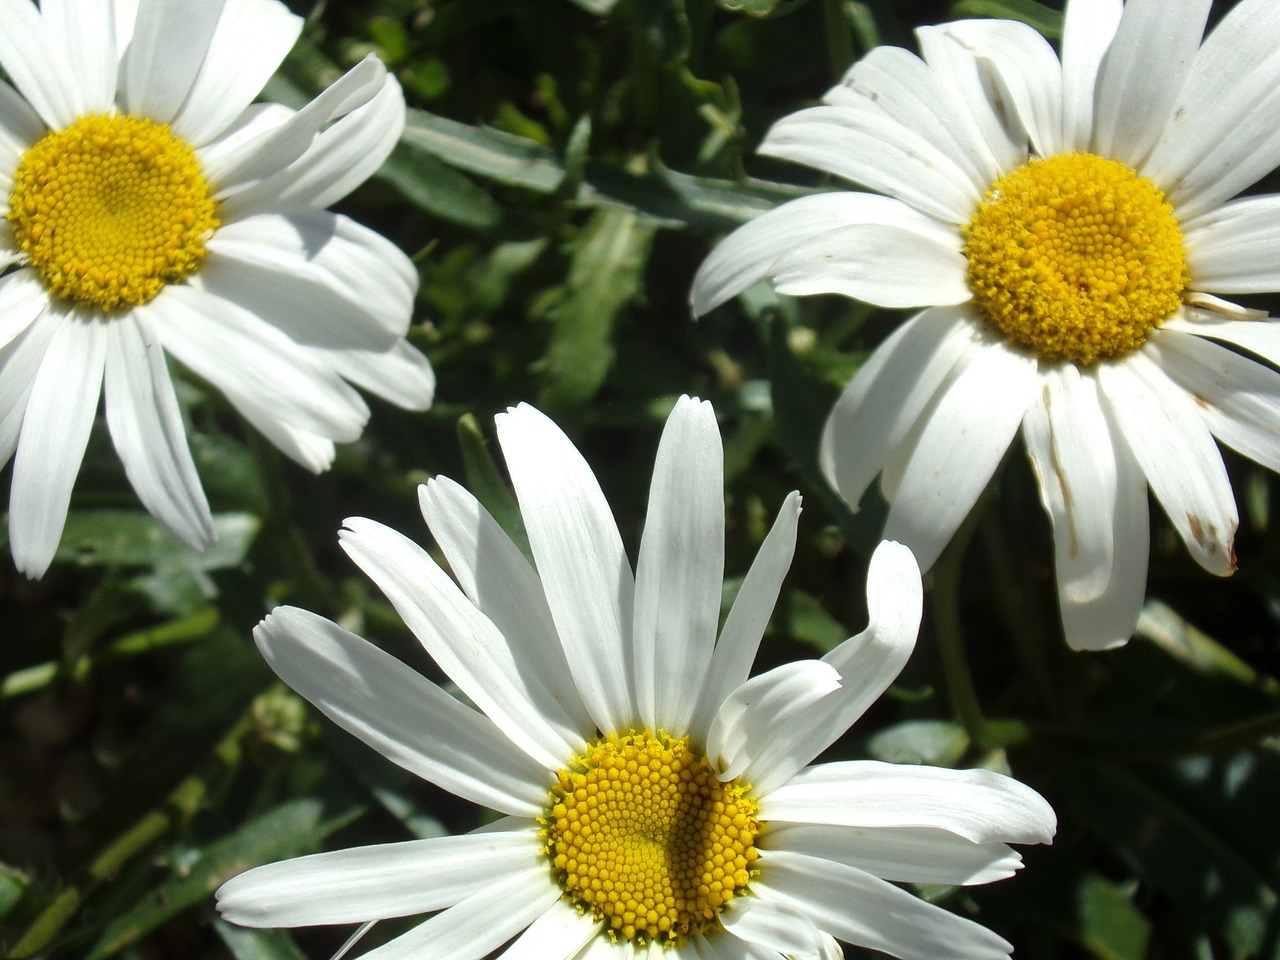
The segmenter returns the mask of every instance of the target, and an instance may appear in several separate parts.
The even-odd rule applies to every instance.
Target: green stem
[[[1049,635],[1042,608],[1036,601],[1035,586],[1028,582],[1025,565],[1016,565],[1012,562],[1009,544],[997,515],[989,510],[980,521],[980,538],[990,565],[1001,617],[1010,636],[1022,667],[1048,716],[1061,718],[1062,707],[1053,675],[1045,656],[1046,644],[1055,641]]]
[[[854,50],[850,25],[846,15],[844,0],[823,0],[824,31],[827,43],[828,62],[833,78],[840,78],[854,61]]]
[[[214,607],[206,607],[188,616],[148,629],[129,634],[115,641],[97,655],[82,655],[69,665],[53,662],[41,663],[15,672],[0,680],[0,699],[18,696],[38,690],[60,679],[81,680],[103,664],[125,659],[169,646],[190,642],[207,635],[220,621],[219,611]]]
[[[960,612],[960,580],[963,557],[976,526],[976,507],[959,529],[935,566],[933,574],[934,583],[930,598],[939,663],[948,698],[957,717],[973,742],[984,748],[988,746],[987,722],[979,702],[964,650]]]
[[[300,530],[293,519],[292,497],[284,479],[279,451],[256,430],[246,425],[247,442],[258,468],[266,500],[263,532],[270,539],[297,593],[293,600],[312,609],[326,609],[333,601],[333,586],[320,570]]]
[[[257,697],[213,749],[212,755],[200,769],[177,785],[159,806],[145,815],[119,836],[90,863],[78,883],[62,891],[35,919],[8,955],[11,960],[23,960],[45,951],[97,887],[117,875],[124,866],[172,830],[185,824],[196,814],[211,791],[211,785],[232,773],[239,764],[243,751],[243,741],[256,727]]]

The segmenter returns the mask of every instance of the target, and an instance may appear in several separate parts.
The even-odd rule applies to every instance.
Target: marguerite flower
[[[1216,439],[1272,469],[1280,468],[1280,375],[1220,342],[1280,362],[1280,326],[1216,295],[1280,291],[1280,195],[1230,199],[1280,163],[1273,119],[1280,97],[1280,6],[1268,0],[1241,0],[1200,44],[1211,0],[1068,0],[1061,61],[1044,38],[1024,24],[1001,20],[953,22],[917,31],[923,59],[892,46],[872,50],[817,107],[784,118],[769,132],[761,152],[815,166],[886,194],[830,193],[791,202],[737,230],[702,265],[692,296],[701,314],[764,277],[788,294],[839,293],[887,307],[928,307],[898,327],[854,377],[828,419],[820,453],[826,475],[847,501],[855,506],[876,474],[891,505],[884,535],[910,545],[926,570],[952,536],[1021,427],[1054,532],[1059,597],[1066,638],[1076,649],[1106,648],[1128,640],[1144,599],[1148,551],[1148,484],[1196,560],[1215,575],[1233,572],[1237,509]]]
[[[95,2],[0,0],[0,64],[14,86],[0,82],[0,467],[14,457],[8,534],[18,569],[38,578],[51,561],[64,524],[69,498],[101,396],[111,437],[139,499],[174,535],[198,550],[214,540],[209,509],[194,467],[166,359],[169,355],[222,391],[246,419],[289,456],[316,472],[330,466],[336,441],[352,441],[361,434],[369,409],[348,381],[414,410],[429,407],[435,380],[426,359],[404,340],[418,280],[405,255],[379,234],[323,208],[346,195],[378,168],[398,138],[404,124],[403,94],[376,59],[367,59],[301,110],[251,102],[293,45],[303,22],[275,0],[103,0]]]
[[[681,398],[660,442],[635,577],[602,493],[583,457],[549,419],[524,404],[497,418],[499,437],[520,505],[536,569],[471,495],[445,478],[420,488],[423,514],[458,583],[407,538],[367,519],[349,519],[340,540],[477,710],[338,625],[297,608],[276,609],[254,632],[260,649],[279,675],[338,724],[417,775],[504,816],[471,834],[322,853],[256,868],[229,881],[217,893],[223,918],[252,927],[349,923],[435,912],[433,917],[367,955],[368,960],[419,957],[478,960],[515,937],[504,958],[639,958],[662,944],[674,960],[769,960],[840,957],[836,938],[906,958],[1004,957],[1010,946],[984,927],[914,897],[890,881],[972,885],[1006,877],[1021,864],[1007,842],[1049,842],[1056,826],[1052,810],[1035,791],[997,773],[850,761],[805,766],[849,727],[895,678],[913,648],[922,603],[919,570],[906,547],[884,542],[874,554],[868,576],[869,627],[818,661],[793,662],[748,680],[748,673],[794,549],[800,497],[788,497],[716,638],[724,551],[723,452],[711,404]]]

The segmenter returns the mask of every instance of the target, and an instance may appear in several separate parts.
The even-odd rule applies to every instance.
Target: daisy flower
[[[429,407],[435,380],[426,359],[404,340],[416,291],[416,272],[407,257],[381,235],[325,209],[375,172],[401,134],[405,116],[401,90],[376,59],[366,59],[301,110],[253,100],[298,37],[303,22],[275,0],[41,0],[0,0],[0,65],[12,84],[0,83],[0,467],[13,458],[8,537],[18,569],[35,578],[47,570],[62,532],[70,495],[102,395],[108,430],[130,482],[149,511],[187,545],[202,550],[214,540],[210,512],[192,460],[167,360],[168,355],[221,391],[250,424],[301,465],[318,472],[332,463],[335,442],[358,439],[369,413],[353,383],[412,410]]]
[[[1280,163],[1280,142],[1272,121],[1280,99],[1280,6],[1269,0],[1241,0],[1201,42],[1211,0],[1068,0],[1060,60],[1046,39],[1024,24],[1002,20],[954,22],[918,30],[921,58],[897,47],[876,48],[852,67],[822,105],[785,117],[769,131],[760,152],[816,167],[883,193],[835,192],[793,201],[742,227],[713,252],[694,281],[693,309],[705,312],[765,277],[787,294],[838,293],[890,308],[925,307],[895,330],[850,382],[826,423],[820,458],[830,482],[855,507],[877,473],[890,507],[884,536],[907,543],[927,570],[974,504],[1020,429],[1052,524],[1061,614],[1067,641],[1080,650],[1124,644],[1134,629],[1145,592],[1149,545],[1148,486],[1198,563],[1215,575],[1233,573],[1237,510],[1218,441],[1272,469],[1280,468],[1280,375],[1253,357],[1280,362],[1280,326],[1219,296],[1280,290],[1280,195],[1232,199]]]
[[[296,608],[277,608],[254,633],[272,669],[334,721],[406,769],[502,816],[470,834],[327,852],[260,867],[229,880],[217,893],[224,919],[256,927],[351,923],[434,912],[434,916],[366,955],[369,960],[425,957],[478,960],[514,939],[502,957],[559,960],[667,956],[677,960],[772,960],[840,957],[837,939],[907,958],[1005,957],[1011,947],[984,927],[919,899],[890,881],[974,885],[1009,876],[1021,863],[1007,842],[1049,842],[1056,826],[1052,809],[1034,790],[998,773],[864,762],[810,764],[889,686],[913,649],[921,605],[920,574],[909,549],[881,543],[868,572],[869,627],[821,659],[790,663],[751,678],[747,676],[794,549],[800,497],[788,497],[718,632],[724,546],[723,450],[711,405],[685,397],[672,412],[660,442],[635,576],[599,485],[579,452],[548,418],[524,404],[498,417],[498,431],[535,560],[532,565],[472,496],[445,478],[420,488],[422,511],[457,584],[415,543],[368,519],[349,519],[340,539],[348,554],[376,581],[436,662],[478,710],[332,622]]]

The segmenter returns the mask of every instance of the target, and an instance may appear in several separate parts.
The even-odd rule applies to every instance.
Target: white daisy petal
[[[14,86],[49,128],[58,129],[70,123],[86,110],[77,78],[78,73],[67,60],[65,47],[50,25],[30,0],[0,0],[0,20],[5,26],[0,32],[0,65]]]
[[[1022,867],[1022,857],[1006,844],[998,841],[976,843],[948,831],[932,827],[884,827],[871,829],[815,824],[777,822],[762,835],[760,847],[765,850],[784,850],[842,863],[889,881],[949,885],[977,885],[1008,878]]]
[[[1273,292],[1280,286],[1280,195],[1243,198],[1219,207],[1182,225],[1187,249],[1188,264],[1194,286],[1199,291],[1237,294]]]
[[[958,237],[942,244],[929,235],[896,225],[859,224],[828,231],[814,238],[798,241],[774,262],[770,270],[778,293],[800,296],[822,293],[837,293],[880,306],[895,308],[958,304],[972,298],[965,279],[966,261],[958,248]]]
[[[910,431],[974,339],[965,308],[939,308],[927,310],[898,327],[858,370],[831,412],[824,427],[819,454],[823,474],[855,512],[865,491],[895,449],[903,445]]]
[[[1100,65],[1114,37],[1123,13],[1123,0],[1072,0],[1065,7],[1062,46],[1062,77],[1064,150],[1086,150],[1090,148],[1094,119],[1096,83]]]
[[[318,354],[342,377],[353,384],[406,410],[421,411],[429,409],[433,403],[436,386],[436,376],[427,357],[402,337],[384,349],[333,348],[313,347],[310,352]]]
[[[0,347],[0,466],[6,464],[16,449],[32,386],[49,342],[60,321],[60,317],[44,315],[38,318],[10,342]]]
[[[823,937],[822,932],[807,915],[788,908],[777,901],[762,899],[758,897],[739,897],[731,901],[721,915],[721,921],[726,932],[749,943],[756,944],[798,960],[828,960],[828,941]]]
[[[1038,793],[1013,778],[984,769],[961,770],[870,761],[843,761],[809,766],[762,798],[760,817],[773,821],[826,824],[862,828],[897,827],[942,829],[974,843],[1002,842],[1049,843],[1056,831],[1056,818],[1049,804]]]
[[[259,93],[293,46],[301,32],[304,21],[275,0],[226,0],[208,48],[178,113],[173,120],[173,132],[195,146],[202,145],[226,130]]]
[[[528,679],[528,691],[545,691],[548,702],[538,701],[544,716],[553,716],[553,709],[563,711],[562,726],[580,733],[591,729],[592,723],[574,684],[539,578],[525,557],[484,507],[460,485],[445,477],[437,477],[418,489],[422,514],[465,595],[508,638],[520,637],[520,642],[508,644],[520,675]],[[580,736],[573,741],[574,752],[582,747]]]
[[[331,467],[336,455],[335,444],[331,439],[282,423],[264,409],[251,405],[239,408],[240,414],[257,430],[284,454],[315,475],[327,470]]]
[[[264,180],[228,197],[222,208],[229,219],[254,208],[288,206],[320,208],[339,201],[375,173],[385,160],[399,139],[405,124],[405,106],[402,90],[394,77],[385,76],[380,90],[370,100],[317,134],[305,152],[283,169]]]
[[[420,546],[386,526],[363,518],[348,518],[339,536],[343,549],[380,588],[401,617],[431,655],[461,689],[515,743],[541,765],[553,768],[583,745],[569,718],[556,708],[553,693],[523,673],[504,635],[478,610]]]
[[[202,285],[214,295],[238,304],[279,326],[296,343],[383,350],[406,333],[418,284],[417,272],[409,258],[381,235],[343,216],[320,210],[296,211],[279,214],[261,214],[223,226],[208,244],[209,256],[200,273]]]
[[[511,876],[541,866],[545,861],[532,836],[531,821],[520,830],[450,836],[353,848],[300,857],[254,868],[224,883],[217,892],[217,907],[223,919],[243,926],[264,927],[349,923],[426,913],[448,907]]]
[[[1129,356],[1123,364],[1102,364],[1097,375],[1108,409],[1119,425],[1153,492],[1196,561],[1210,572],[1224,577],[1235,571],[1234,536],[1239,522],[1235,500],[1222,458],[1197,404],[1164,374],[1145,350]]]
[[[1080,603],[1096,599],[1110,584],[1114,549],[1113,537],[1116,507],[1116,466],[1108,426],[1098,396],[1096,378],[1082,374],[1073,364],[1061,364],[1043,371],[1040,394],[1028,408],[1022,425],[1031,463],[1038,480],[1041,498],[1052,522],[1059,593],[1063,603]]]
[[[635,720],[634,698],[627,667],[632,661],[630,636],[634,590],[633,576],[615,523],[596,478],[576,448],[553,422],[530,406],[522,404],[495,418],[500,442],[520,506],[540,578],[575,681],[590,714],[601,731],[624,729]]]
[[[232,154],[228,154],[220,168],[206,170],[206,175],[214,189],[216,199],[224,201],[237,192],[276,174],[304,155],[320,131],[330,123],[368,102],[383,88],[387,70],[377,58],[369,55],[286,121],[246,142]]]
[[[741,226],[721,242],[700,266],[691,288],[691,303],[695,316],[704,314],[763,279],[773,276],[773,265],[798,243],[816,238],[838,228],[860,224],[898,225],[933,238],[942,244],[954,243],[946,227],[897,200],[872,194],[845,192],[836,192],[801,198],[784,204]]]
[[[20,269],[0,276],[0,347],[5,346],[26,330],[48,305],[47,293],[33,270]]]
[[[67,63],[75,66],[68,75],[76,84],[80,106],[83,113],[107,113],[114,108],[119,52],[116,41],[115,14],[112,3],[101,0],[40,0],[40,14],[48,26],[49,37],[61,47]]]
[[[821,660],[835,669],[841,680],[841,688],[815,703],[787,725],[774,729],[772,749],[759,756],[753,752],[745,775],[761,797],[767,797],[774,788],[786,782],[848,729],[888,687],[901,671],[914,647],[922,610],[922,587],[919,569],[910,551],[901,544],[885,541],[876,548],[868,568],[866,592],[869,621],[867,628],[826,654]]]
[[[1159,138],[1182,91],[1200,43],[1212,0],[1128,0],[1111,44],[1098,70],[1093,147],[1099,154],[1120,160],[1132,167],[1138,167]]]
[[[959,121],[959,127],[953,133],[972,159],[980,174],[979,184],[988,184],[1006,170],[1026,159],[1026,146],[1020,130],[1012,131],[1007,127],[1008,105],[992,101],[992,91],[985,86],[973,53],[944,29],[925,26],[917,29],[916,33],[923,57],[937,77],[942,94],[954,104],[954,115]]]
[[[1280,139],[1269,119],[1280,105],[1280,54],[1275,39],[1280,30],[1280,8],[1268,0],[1245,0],[1230,8],[1200,47],[1164,134],[1141,169],[1170,195],[1183,219],[1207,213],[1272,170],[1280,159]]]
[[[1012,441],[1036,390],[1036,360],[997,344],[969,349],[955,379],[940,394],[938,408],[930,417],[912,451],[890,509],[884,532],[885,538],[905,543],[913,549],[922,569],[928,571],[980,495]]]
[[[991,73],[998,86],[1002,105],[1008,104],[1037,154],[1049,157],[1064,150],[1062,67],[1051,45],[1038,31],[1026,24],[1008,20],[965,20],[940,25],[930,29],[952,37],[970,51]],[[999,170],[987,182],[993,180],[1004,170]]]
[[[451,960],[479,960],[534,922],[554,905],[561,892],[548,878],[545,865],[516,873],[479,891],[386,944],[363,955],[363,960],[420,960],[424,957],[447,957]]]
[[[737,779],[750,767],[769,770],[776,761],[776,754],[785,753],[792,740],[784,735],[808,708],[840,689],[840,676],[834,668],[819,660],[803,660],[784,664],[746,681],[726,698],[717,711],[707,736],[707,753],[716,765],[718,778],[725,781]],[[756,784],[756,790],[765,789]]]
[[[705,684],[698,696],[698,706],[690,722],[690,730],[702,740],[717,710],[731,692],[746,681],[794,554],[801,501],[800,494],[793,492],[787,497],[735,597],[714,650]]]
[[[206,550],[215,540],[212,519],[190,452],[178,402],[160,344],[143,315],[130,314],[104,327],[106,338],[104,400],[108,428],[128,478],[145,507],[176,536],[193,549]]]
[[[836,106],[815,107],[786,116],[774,124],[759,147],[759,153],[812,166],[899,199],[942,222],[960,224],[968,221],[981,197],[980,188],[944,152],[916,132],[872,106],[854,101]]]
[[[1209,429],[1218,439],[1271,470],[1280,472],[1280,375],[1269,368],[1202,338],[1170,330],[1159,330],[1152,336],[1150,352],[1161,368],[1193,398]]]
[[[984,927],[921,900],[899,887],[848,866],[779,850],[760,860],[767,873],[755,885],[761,896],[808,915],[813,922],[846,942],[883,951],[902,960],[980,960],[1004,960],[1012,949],[1008,943]]]
[[[577,909],[563,898],[558,900],[523,932],[500,956],[499,960],[572,960],[589,942],[600,937],[604,924]]]
[[[178,116],[206,57],[224,6],[224,0],[206,0],[194,5],[185,0],[148,0],[139,5],[133,31],[120,66],[120,104],[127,113],[147,117],[159,123],[169,123]]]
[[[72,488],[82,460],[101,397],[106,335],[98,321],[65,315],[59,318],[31,387],[14,460],[10,503],[9,534],[15,566],[28,577],[40,578],[51,563],[64,527]]]
[[[723,450],[712,404],[685,396],[680,398],[664,426],[653,472],[644,527],[636,568],[632,664],[639,721],[651,729],[687,729],[706,677],[717,632],[724,570],[724,536]]]
[[[510,742],[487,717],[455,700],[430,681],[401,662],[327,620],[297,608],[280,607],[255,628],[254,637],[264,657],[277,675],[335,722],[398,765],[466,799],[518,816],[537,816],[544,805],[551,775]]]
[[[213,141],[195,147],[195,151],[208,182],[217,182],[219,172],[232,162],[246,144],[286,123],[297,111],[281,104],[271,103],[254,103],[241,112]],[[220,212],[225,215],[225,207],[220,207]]]
[[[1146,480],[1113,417],[1104,409],[1116,471],[1116,495],[1111,539],[1114,549],[1109,583],[1094,600],[1087,601],[1059,599],[1065,638],[1071,648],[1077,650],[1105,650],[1124,644],[1133,634],[1145,600],[1150,543],[1149,534],[1149,512]]]
[[[1202,311],[1195,319],[1175,317],[1165,322],[1161,329],[1180,332],[1227,342],[1256,354],[1276,365],[1280,365],[1280,323],[1264,316],[1250,319],[1226,320]]]
[[[840,83],[824,96],[825,101],[833,105],[857,104],[863,107],[870,105],[926,139],[941,152],[953,158],[975,185],[984,184],[990,150],[975,151],[966,140],[968,129],[963,121],[968,107],[946,94],[936,72],[916,55],[902,48],[890,46],[874,47],[848,70]]]
[[[194,284],[172,285],[143,308],[165,347],[178,360],[223,391],[242,412],[251,407],[257,415],[340,441],[350,441],[358,438],[368,417],[368,410],[357,392],[277,329],[241,307],[209,293]]]

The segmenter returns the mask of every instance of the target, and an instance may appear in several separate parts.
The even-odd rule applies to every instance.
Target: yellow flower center
[[[1183,236],[1170,204],[1154,183],[1120,162],[1085,153],[1071,153],[1031,161],[1000,178],[991,188],[966,229],[967,280],[978,310],[1003,334],[1047,362],[1070,361],[1084,365],[1120,357],[1140,347],[1152,331],[1175,312],[1189,281]]]
[[[205,241],[219,225],[217,209],[192,146],[172,134],[168,126],[132,115],[84,115],[62,129],[48,134],[24,153],[14,175],[8,217],[18,246],[54,296],[111,312],[148,303],[168,284],[182,280],[197,269],[205,254]]]
[[[726,903],[746,888],[757,853],[753,843],[759,830],[756,801],[746,796],[747,788],[736,781],[720,782],[706,758],[692,751],[687,737],[676,739],[646,731],[619,736],[613,733],[592,745],[558,774],[558,784],[552,789],[543,832],[556,875],[570,900],[607,923],[612,936],[636,942],[675,941],[710,926]]]

